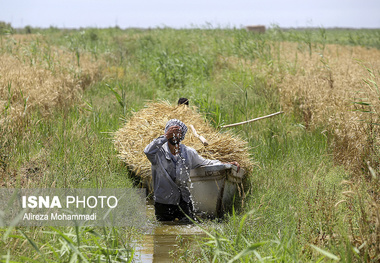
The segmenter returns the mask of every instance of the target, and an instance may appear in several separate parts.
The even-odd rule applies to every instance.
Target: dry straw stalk
[[[242,168],[249,172],[252,168],[254,164],[250,157],[247,142],[233,134],[227,132],[221,133],[216,130],[207,123],[202,115],[198,113],[195,107],[179,106],[173,106],[166,102],[160,102],[158,103],[150,103],[143,109],[135,113],[125,125],[115,133],[114,142],[120,158],[125,162],[130,169],[140,177],[145,178],[150,175],[150,163],[143,153],[144,148],[154,139],[163,134],[165,126],[168,120],[176,118],[182,121],[188,126],[193,125],[199,134],[207,138],[209,144],[205,147],[201,142],[193,133],[188,132],[182,143],[195,149],[202,157],[210,159],[216,159],[225,162],[238,161]]]

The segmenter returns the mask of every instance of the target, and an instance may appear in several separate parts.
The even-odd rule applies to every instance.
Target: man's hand
[[[239,172],[240,168],[240,164],[238,162],[234,161],[229,163],[232,165],[238,166],[237,167],[237,172]]]
[[[169,127],[166,133],[165,134],[165,135],[168,140],[172,138],[174,138],[178,140],[180,140],[182,133],[181,128],[178,126],[172,126],[170,127]]]

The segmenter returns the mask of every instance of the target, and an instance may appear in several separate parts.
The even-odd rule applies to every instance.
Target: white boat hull
[[[242,168],[238,173],[235,166],[227,165],[214,165],[212,166],[205,166],[195,169],[190,172],[190,191],[192,196],[194,207],[196,213],[205,214],[211,217],[221,217],[226,212],[230,211],[233,205],[233,202],[244,177],[245,172]]]

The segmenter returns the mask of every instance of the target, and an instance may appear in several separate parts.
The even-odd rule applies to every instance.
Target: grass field
[[[147,101],[167,100],[173,103],[180,97],[187,97],[214,126],[238,122],[283,110],[285,115],[230,129],[248,141],[253,160],[260,165],[247,177],[245,191],[246,197],[222,223],[210,222],[204,226],[209,236],[199,250],[190,245],[177,254],[177,260],[187,262],[210,262],[293,261],[310,262],[331,261],[354,262],[376,262],[380,261],[379,140],[379,124],[380,30],[333,30],[323,29],[285,30],[275,27],[262,34],[253,34],[240,29],[201,28],[184,30],[164,29],[143,30],[118,28],[69,30],[49,29],[29,29],[27,34],[0,34],[0,185],[5,188],[104,188],[132,187],[133,183],[125,166],[118,158],[112,141],[113,135],[133,113],[143,108]],[[1,228],[0,253],[4,262],[120,261],[120,255],[131,260],[134,248],[127,246],[136,234],[133,230],[120,228],[94,230],[69,228]]]

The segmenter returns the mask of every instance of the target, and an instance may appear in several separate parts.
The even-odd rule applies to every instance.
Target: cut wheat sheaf
[[[115,133],[114,140],[115,147],[119,153],[119,156],[136,175],[142,178],[146,178],[150,176],[151,165],[143,151],[146,146],[154,139],[164,134],[165,124],[171,119],[179,119],[188,126],[193,125],[198,134],[206,138],[209,144],[205,146],[192,134],[190,128],[182,142],[186,146],[194,148],[201,156],[208,159],[219,160],[223,162],[228,162],[237,161],[247,173],[253,169],[254,163],[249,153],[248,143],[234,134],[227,132],[222,133],[211,126],[200,113],[198,113],[196,107],[178,106],[174,106],[167,102],[157,102],[148,104],[145,108],[135,113],[124,126]]]

